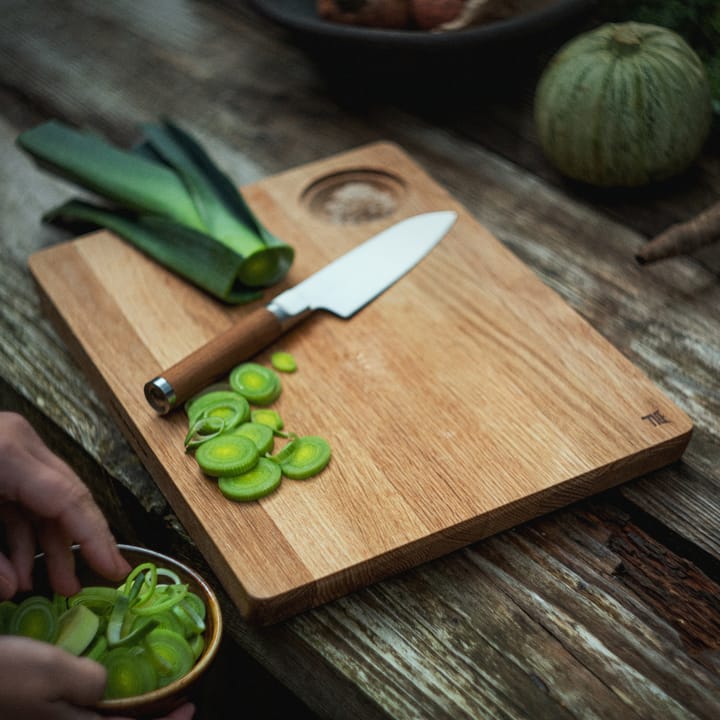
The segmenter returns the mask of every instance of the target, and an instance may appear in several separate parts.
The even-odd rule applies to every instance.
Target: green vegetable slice
[[[188,588],[187,584],[175,584],[162,588],[158,587],[158,592],[155,593],[151,599],[143,604],[138,604],[132,607],[133,613],[138,616],[153,616],[159,613],[170,609],[182,601],[187,592]]]
[[[246,420],[247,416],[248,404],[246,400],[242,398],[242,402],[238,401],[229,401],[207,408],[202,412],[201,419],[209,419],[218,418],[223,420],[224,424],[224,430],[230,430]]]
[[[218,485],[221,493],[230,500],[242,502],[256,500],[269,494],[278,488],[281,482],[282,474],[280,465],[266,458],[260,458],[254,468],[240,475],[219,478]]]
[[[241,394],[237,392],[229,386],[222,386],[200,392],[188,401],[185,406],[185,410],[190,424],[196,422],[203,414],[207,410],[218,405],[227,404],[237,404],[242,411],[240,423],[250,418],[250,408],[247,399]]]
[[[284,423],[280,415],[276,410],[268,408],[263,408],[259,409],[251,410],[251,418],[252,422],[266,425],[274,431],[280,431],[284,427]]]
[[[207,610],[205,604],[200,596],[192,592],[188,592],[181,602],[180,606],[199,620],[194,621],[198,628],[197,632],[203,632],[205,629],[205,625],[204,621],[206,617]]]
[[[276,351],[271,356],[271,365],[277,370],[281,372],[291,373],[297,371],[297,364],[293,355],[288,352],[282,351]]]
[[[68,598],[58,593],[53,593],[52,601],[56,616],[59,618],[68,608]]]
[[[81,655],[95,639],[100,625],[100,619],[94,612],[84,605],[78,604],[64,612],[59,619],[59,629],[55,645],[77,656]]]
[[[255,444],[260,454],[263,455],[273,449],[274,441],[274,432],[268,425],[255,422],[244,423],[230,432],[230,434],[248,438]]]
[[[157,568],[155,564],[150,562],[146,562],[138,565],[133,569],[127,577],[122,587],[122,592],[126,594],[130,603],[141,602],[151,597],[157,584]]]
[[[184,445],[187,451],[195,448],[208,440],[220,435],[225,429],[225,423],[223,419],[219,417],[202,417],[192,424],[184,440]]]
[[[180,618],[176,614],[176,610],[180,607],[177,605],[172,608],[160,612],[154,616],[158,621],[158,627],[164,628],[180,634],[182,634],[189,638],[194,634],[192,633],[186,633],[186,628]]]
[[[103,635],[97,635],[95,639],[92,643],[89,648],[87,648],[83,656],[96,661],[100,661],[100,660],[108,650],[108,645],[106,637]]]
[[[144,643],[154,664],[158,674],[158,687],[163,687],[187,674],[194,664],[194,653],[189,643],[183,635],[164,628],[157,628],[146,636]]]
[[[118,595],[118,590],[114,588],[99,586],[89,586],[81,589],[78,593],[68,598],[68,607],[71,608],[79,604],[84,605],[95,612],[96,614],[103,615],[110,613],[114,605]]]
[[[106,637],[110,646],[114,646],[120,644],[130,607],[130,601],[128,596],[123,593],[119,593],[108,620],[106,631]]]
[[[107,680],[104,699],[116,699],[141,695],[157,688],[159,680],[156,668],[147,653],[137,648],[118,647],[108,651],[99,661],[107,668]]]
[[[230,374],[230,383],[234,390],[242,395],[251,403],[264,406],[273,402],[279,397],[281,390],[281,384],[279,376],[271,369],[256,363],[243,363],[232,370]]]
[[[259,452],[254,442],[246,437],[234,435],[221,435],[206,442],[199,446],[196,453],[196,460],[201,469],[205,474],[215,477],[238,475],[251,469],[258,462]]]
[[[294,438],[278,453],[270,459],[279,464],[283,475],[292,479],[305,479],[317,474],[325,468],[331,459],[331,450],[327,441],[323,438],[316,436],[305,436]]]
[[[0,602],[0,634],[7,634],[9,631],[10,620],[14,614],[17,608],[17,603],[10,600],[7,600]]]
[[[201,656],[205,648],[205,640],[203,635],[194,635],[189,641],[190,646],[193,653],[193,657],[196,662]]]
[[[108,644],[112,647],[134,644],[158,626],[158,621],[153,617],[144,617],[137,619],[135,615],[130,609],[130,601],[127,595],[120,593],[117,598],[116,603],[109,618],[106,633]]]
[[[182,602],[172,608],[172,613],[181,626],[181,631],[186,638],[190,638],[194,635],[202,633],[206,629],[205,620],[206,609],[201,599],[196,595],[189,593],[182,601]]]
[[[167,568],[158,567],[157,570],[158,579],[162,578],[166,578],[172,581],[172,584],[181,584],[180,578],[176,572]],[[167,587],[166,585],[163,587]]]
[[[52,602],[47,598],[35,595],[24,599],[17,607],[8,624],[8,633],[14,635],[19,635],[42,641],[53,643],[57,637],[58,629],[58,619]]]

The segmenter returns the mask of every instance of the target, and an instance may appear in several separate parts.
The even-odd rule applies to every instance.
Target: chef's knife
[[[436,211],[418,215],[399,222],[346,253],[298,284],[275,297],[270,303],[251,312],[221,334],[146,384],[144,388],[146,400],[160,414],[166,414],[215,379],[272,342],[314,310],[324,309],[344,318],[348,318],[388,288],[412,268],[445,236],[456,220],[457,214],[452,211]]]

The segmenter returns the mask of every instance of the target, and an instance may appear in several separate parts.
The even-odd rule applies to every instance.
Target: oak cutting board
[[[155,415],[143,398],[143,384],[221,331],[248,308],[227,308],[181,281],[108,232],[99,232],[35,253],[29,263],[52,317],[139,455],[245,618],[264,624],[278,620],[678,459],[690,438],[692,423],[637,369],[540,280],[396,145],[379,143],[289,171],[244,188],[247,199],[270,229],[296,248],[297,258],[283,289],[394,222],[421,211],[455,209],[460,217],[448,236],[408,275],[348,321],[319,312],[255,358],[267,364],[270,349],[286,349],[296,357],[300,370],[283,378],[283,393],[275,405],[290,431],[327,437],[334,457],[322,475],[307,481],[285,480],[278,491],[257,503],[237,504],[227,501],[182,449],[187,420],[181,410],[165,418]],[[337,190],[356,180],[371,184],[394,202],[392,212],[378,220],[338,225],[332,212]]]

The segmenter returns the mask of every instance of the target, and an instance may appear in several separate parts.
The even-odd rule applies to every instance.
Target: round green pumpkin
[[[632,22],[619,24],[606,24],[573,39],[558,51],[541,75],[536,91],[534,113],[539,141],[546,156],[565,176],[594,185],[609,187],[629,187],[642,185],[667,178],[685,170],[697,157],[709,132],[712,116],[710,87],[704,67],[696,54],[679,35],[663,27]]]

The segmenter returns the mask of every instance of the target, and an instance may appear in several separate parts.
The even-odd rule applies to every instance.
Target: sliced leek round
[[[281,392],[281,384],[279,376],[271,369],[256,363],[248,362],[235,367],[231,372],[229,380],[233,389],[242,395],[252,404],[263,406],[271,404],[278,398]]]
[[[279,465],[266,458],[260,458],[256,466],[252,469],[240,475],[220,478],[218,484],[221,493],[230,500],[239,502],[254,501],[269,494],[278,488],[282,479],[282,473]]]
[[[271,457],[274,461],[280,465],[283,475],[292,479],[306,479],[317,474],[325,468],[331,459],[331,450],[327,441],[323,438],[316,436],[294,437],[278,454]]]
[[[240,474],[253,468],[259,459],[259,452],[254,442],[248,438],[236,435],[221,435],[204,443],[198,447],[196,454],[196,460],[203,473],[215,477],[230,476]]]

